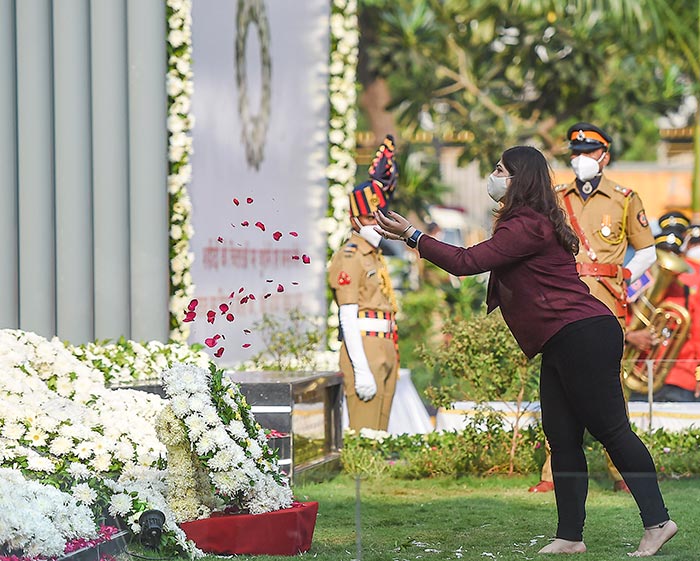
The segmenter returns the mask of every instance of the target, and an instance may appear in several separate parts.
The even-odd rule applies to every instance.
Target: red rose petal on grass
[[[277,292],[281,292],[280,293],[284,291],[284,286],[282,284],[278,284],[277,288]]]
[[[300,260],[300,256],[298,255],[292,255],[291,258],[293,260]]]
[[[254,295],[255,294],[249,294],[248,297],[250,300],[256,300],[256,299]]]
[[[223,243],[224,241],[224,240],[220,235],[217,239],[217,240],[219,243]]]
[[[247,204],[252,204],[253,202],[253,198],[249,197],[246,200]]]
[[[267,293],[264,295],[264,299],[266,299],[270,297],[271,295],[271,293]]]
[[[183,322],[190,322],[194,321],[195,317],[196,317],[196,313],[192,311],[188,312],[186,312],[185,319],[184,317]]]
[[[250,334],[251,332],[251,330],[247,329],[243,329],[243,332],[246,334]]]
[[[252,345],[250,343],[246,343],[242,345],[242,348],[248,348]]]
[[[235,318],[233,314],[232,313],[228,313],[226,316],[227,321],[231,322],[234,321]]]
[[[237,198],[233,198],[233,203],[237,206],[239,206],[240,202]]]
[[[214,354],[215,357],[220,358],[223,354],[225,349],[223,348],[225,347],[220,347]]]
[[[255,226],[259,228],[264,232],[265,230],[265,225],[261,222],[259,221],[255,223]]]
[[[193,311],[194,311],[198,304],[198,300],[196,299],[192,299],[188,305],[188,310]]]
[[[278,231],[277,231],[273,233],[272,237],[273,237],[275,241],[279,241],[282,236],[282,233]]]
[[[298,233],[294,231],[290,231],[292,232],[289,232],[289,235],[294,237],[298,237]]]
[[[244,304],[248,302],[249,298],[248,296],[243,296],[245,297],[241,298],[239,303],[242,304]]]
[[[242,223],[241,221],[241,226],[247,227],[248,225],[249,227],[249,222],[247,221],[243,221]]]
[[[304,254],[303,256],[302,254],[302,260],[304,264],[309,264],[310,262],[310,258],[308,255]]]

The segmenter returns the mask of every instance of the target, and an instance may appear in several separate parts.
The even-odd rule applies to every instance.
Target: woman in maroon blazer
[[[650,453],[630,427],[619,377],[624,338],[619,323],[606,306],[591,295],[577,273],[574,256],[578,251],[579,240],[569,225],[553,190],[551,169],[542,153],[532,147],[516,146],[505,151],[488,181],[488,191],[500,204],[492,238],[469,248],[462,248],[441,242],[421,232],[397,213],[377,214],[378,232],[390,239],[403,239],[412,247],[417,247],[421,256],[455,276],[473,275],[491,270],[487,296],[488,312],[500,306],[505,321],[525,354],[530,358],[541,352],[540,395],[543,427],[552,449],[552,465],[558,514],[556,539],[539,553],[584,553],[583,531],[588,483],[587,465],[582,443],[585,428],[603,444],[628,485],[637,503],[645,529],[640,545],[630,556],[641,557],[653,555],[677,532],[677,525],[670,519],[658,486],[656,470]]]

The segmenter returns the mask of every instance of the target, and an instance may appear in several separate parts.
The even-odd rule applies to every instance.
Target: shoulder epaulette
[[[568,187],[568,184],[559,184],[554,187],[555,192],[559,192],[563,190],[567,187]]]
[[[633,190],[617,185],[616,184],[615,189],[615,190],[621,193],[626,197],[627,197],[633,194],[634,192]]]

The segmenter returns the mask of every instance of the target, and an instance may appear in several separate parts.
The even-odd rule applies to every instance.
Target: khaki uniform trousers
[[[340,368],[344,376],[344,386],[349,418],[350,429],[358,431],[362,428],[387,431],[389,416],[396,387],[399,366],[395,347],[393,339],[370,336],[361,336],[366,356],[377,386],[377,393],[370,401],[363,401],[356,395],[354,375],[352,367],[345,344],[342,345],[340,355]]]

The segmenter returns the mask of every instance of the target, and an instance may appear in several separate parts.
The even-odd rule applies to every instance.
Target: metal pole
[[[647,376],[647,381],[649,413],[649,426],[648,430],[649,434],[652,434],[653,430],[652,424],[653,418],[653,361],[648,359],[646,360]]]
[[[360,477],[358,474],[355,478],[356,486],[356,508],[355,512],[356,534],[356,560],[361,561],[362,559],[361,529],[361,518],[360,495]]]

